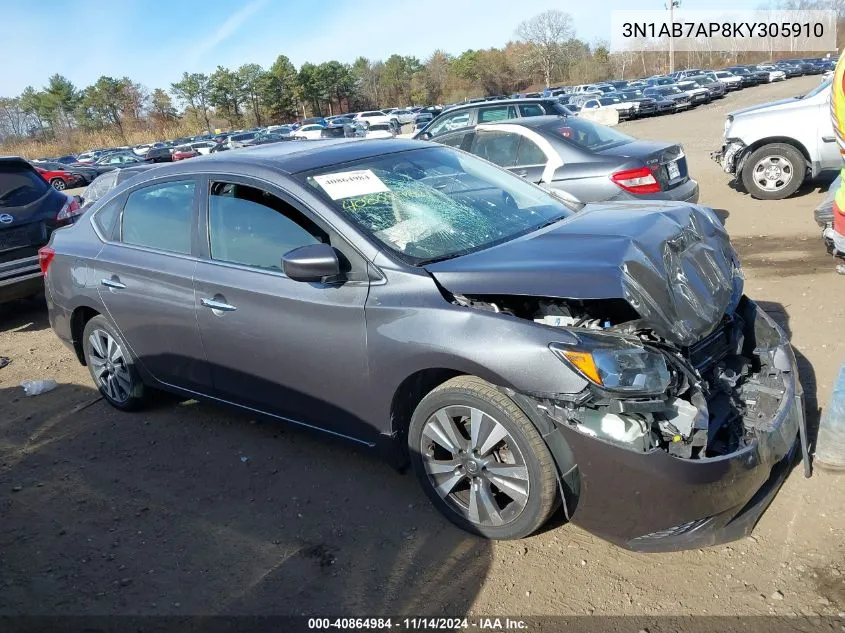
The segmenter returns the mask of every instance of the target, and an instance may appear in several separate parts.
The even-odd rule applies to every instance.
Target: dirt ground
[[[490,543],[465,535],[443,520],[428,503],[414,481],[354,447],[205,404],[166,399],[141,414],[120,414],[99,399],[87,372],[50,331],[42,303],[33,302],[0,307],[0,355],[14,359],[0,374],[0,614],[445,614],[559,614],[674,615],[832,614],[845,613],[845,476],[818,471],[808,480],[796,468],[749,539],[726,546],[662,555],[635,554],[616,548],[571,525],[559,525],[521,542]],[[622,124],[621,129],[640,138],[682,141],[704,202],[720,210],[744,260],[748,294],[762,302],[792,333],[811,407],[825,403],[845,354],[845,341],[835,328],[845,315],[842,291],[845,282],[824,250],[811,214],[827,185],[806,186],[790,200],[763,203],[735,190],[708,154],[720,145],[725,112],[808,91],[819,80],[813,76],[746,90],[688,113]],[[53,377],[61,384],[55,391],[26,399],[20,381]]]

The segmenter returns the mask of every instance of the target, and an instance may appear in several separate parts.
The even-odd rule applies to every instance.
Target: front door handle
[[[125,289],[127,286],[115,278],[105,278],[101,280],[101,284],[104,286],[115,289]]]
[[[834,136],[822,136],[822,141],[826,143],[831,143],[836,141],[836,137]]]
[[[214,311],[219,311],[223,312],[234,311],[237,309],[235,306],[214,299],[202,298],[200,302],[202,306],[212,309]]]

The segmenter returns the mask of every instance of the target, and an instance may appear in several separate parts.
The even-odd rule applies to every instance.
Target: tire
[[[474,376],[459,376],[440,385],[423,398],[413,413],[408,433],[408,444],[412,468],[429,499],[446,518],[468,532],[496,540],[519,539],[532,534],[547,521],[559,504],[557,472],[553,457],[534,425],[515,403],[492,384]],[[473,441],[473,426],[476,430]]]
[[[127,345],[110,321],[102,315],[97,315],[89,320],[84,328],[82,342],[84,357],[93,381],[104,398],[114,407],[124,411],[137,410],[146,403],[147,390],[141,379]],[[118,346],[119,359],[116,359],[114,353],[108,354],[109,339]],[[103,377],[103,373],[114,376],[111,381]]]
[[[60,178],[53,178],[50,182],[51,186],[58,191],[62,191],[66,189],[66,185],[65,181]]]
[[[742,183],[747,192],[755,199],[768,200],[777,200],[786,198],[795,193],[804,181],[806,174],[806,165],[805,158],[799,150],[791,145],[783,143],[771,143],[755,150],[746,160],[742,172]],[[762,184],[762,180],[768,176],[768,186]],[[787,169],[789,175],[786,179]]]

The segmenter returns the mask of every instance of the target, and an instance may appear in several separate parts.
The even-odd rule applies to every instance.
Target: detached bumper
[[[803,393],[799,382],[794,354],[784,334],[771,318],[749,301],[749,310],[760,326],[770,329],[780,342],[788,368],[784,372],[785,392],[776,413],[754,441],[736,452],[723,456],[696,460],[676,458],[661,450],[640,453],[613,446],[582,434],[565,423],[555,425],[573,451],[580,480],[580,489],[574,508],[569,508],[572,522],[601,537],[628,549],[647,552],[672,551],[709,546],[738,539],[750,533],[784,481],[801,450],[800,433],[806,432]]]
[[[741,159],[742,154],[746,146],[740,141],[732,141],[723,145],[721,150],[711,152],[710,157],[716,162],[721,165],[722,169],[727,173],[735,175],[740,171]]]

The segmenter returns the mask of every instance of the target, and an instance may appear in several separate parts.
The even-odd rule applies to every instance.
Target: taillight
[[[636,194],[655,193],[661,191],[661,187],[650,169],[645,167],[635,169],[627,170],[614,173],[610,177],[612,181],[626,191]]]
[[[82,214],[83,212],[79,203],[75,198],[68,198],[68,200],[56,216],[56,220],[59,222],[66,222]]]
[[[55,250],[47,245],[38,250],[39,265],[43,276],[46,276],[49,267],[55,256]]]

